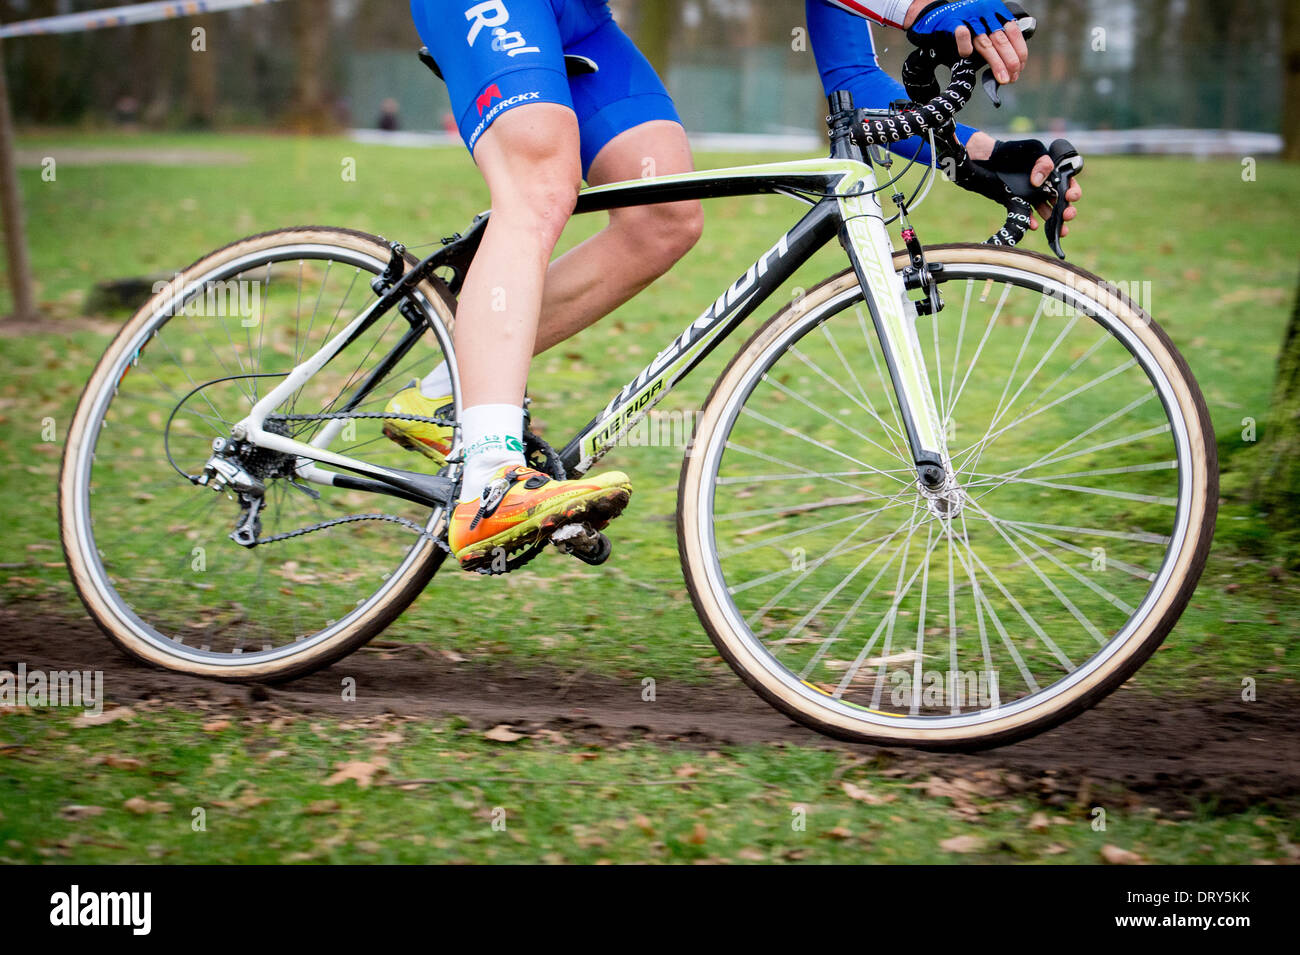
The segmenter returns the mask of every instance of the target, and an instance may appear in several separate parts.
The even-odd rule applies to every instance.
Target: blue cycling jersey
[[[806,0],[806,19],[809,36],[825,92],[845,90],[851,93],[857,107],[884,108],[894,101],[907,98],[903,85],[879,66],[873,38],[868,22],[862,16],[871,16],[886,22],[884,18],[865,10],[860,14],[849,10],[847,0]],[[909,159],[914,157],[927,164],[931,159],[928,140],[914,137],[889,146],[890,151]],[[958,140],[965,143],[975,131],[973,127],[957,124]],[[854,11],[863,4],[853,4]],[[886,6],[877,2],[876,8]]]
[[[571,108],[578,118],[583,176],[600,150],[618,134],[653,119],[680,122],[669,95],[650,64],[614,21],[606,0],[411,0],[411,10],[418,32],[444,74],[460,133],[471,153],[494,120],[515,107],[534,102],[556,103]],[[825,91],[849,90],[858,106],[881,107],[905,96],[902,85],[879,68],[867,17],[898,26],[906,0],[806,0],[807,27]],[[567,53],[590,58],[598,67],[594,73],[568,77],[563,59]],[[929,150],[923,141],[913,138],[890,147],[898,154],[929,161]],[[959,126],[959,136],[964,142],[974,130]]]

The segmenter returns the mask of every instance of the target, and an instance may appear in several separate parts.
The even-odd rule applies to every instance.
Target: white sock
[[[419,389],[422,395],[427,398],[437,399],[449,396],[452,392],[450,373],[446,362],[442,362],[420,382]]]
[[[459,499],[461,503],[478,499],[484,486],[491,480],[497,470],[504,466],[524,464],[522,437],[523,421],[523,409],[520,405],[500,404],[486,404],[464,409],[461,425],[465,461],[461,493]]]

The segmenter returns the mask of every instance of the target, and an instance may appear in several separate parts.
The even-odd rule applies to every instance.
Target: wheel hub
[[[918,479],[916,485],[930,513],[944,520],[950,520],[960,515],[969,501],[969,497],[956,478],[948,464],[944,466],[945,477],[942,483],[933,488]]]

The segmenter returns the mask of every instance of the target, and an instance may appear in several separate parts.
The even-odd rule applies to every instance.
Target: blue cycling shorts
[[[681,121],[662,82],[643,55],[616,24],[605,0],[411,0],[411,10],[418,32],[444,75],[460,133],[471,153],[492,122],[511,109],[531,103],[554,103],[573,109],[579,125],[583,177],[600,150],[618,134],[650,120]],[[564,54],[578,54],[596,62],[597,72],[571,77],[566,74]]]

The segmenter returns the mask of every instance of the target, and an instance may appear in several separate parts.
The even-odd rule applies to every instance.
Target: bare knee
[[[635,261],[643,268],[649,279],[663,274],[694,247],[703,232],[703,209],[699,201],[688,201],[616,210],[611,216],[611,228],[619,231],[630,246],[636,249]]]
[[[531,182],[505,194],[494,193],[492,216],[497,222],[508,223],[510,228],[521,230],[524,234],[535,237],[548,255],[556,244],[574,209],[578,191],[577,183],[570,181],[565,177],[553,177],[539,170]]]
[[[538,239],[548,255],[557,241],[575,206],[581,177],[576,125],[569,110],[557,117],[543,111],[561,108],[546,104],[513,111],[501,117],[484,138],[475,154],[491,193],[493,219]]]

